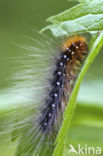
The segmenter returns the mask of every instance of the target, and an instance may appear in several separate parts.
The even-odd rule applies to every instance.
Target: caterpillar
[[[59,59],[57,59],[56,64],[56,68],[53,73],[53,77],[51,81],[51,88],[49,92],[48,90],[48,96],[45,101],[44,106],[44,107],[41,112],[41,115],[39,123],[40,129],[43,133],[47,134],[51,132],[56,131],[55,124],[55,120],[60,120],[61,113],[62,114],[63,114],[65,107],[68,102],[70,95],[72,91],[72,87],[71,84],[73,80],[77,77],[79,66],[80,66],[82,61],[84,61],[84,56],[86,56],[88,51],[87,45],[84,37],[75,36],[75,37],[68,39],[61,50]]]
[[[47,38],[40,39],[39,42],[35,39],[31,38],[35,45],[26,47],[26,50],[32,51],[34,54],[29,54],[30,60],[28,69],[22,73],[22,76],[26,79],[23,85],[28,91],[28,95],[26,92],[26,96],[30,96],[31,100],[30,104],[24,104],[22,110],[22,111],[26,110],[27,111],[26,115],[25,112],[18,121],[19,113],[15,117],[16,123],[13,130],[16,136],[21,135],[16,152],[16,156],[42,156],[46,155],[51,156],[53,150],[55,146],[54,143],[62,122],[63,118],[63,113],[67,105],[74,86],[77,78],[84,62],[88,54],[88,47],[87,42],[85,37],[77,35],[74,36],[69,37],[65,40],[51,48],[51,44],[55,42],[55,40],[47,40]],[[16,78],[21,80],[21,76],[17,72]],[[34,63],[34,66],[30,65],[31,62]],[[17,107],[14,111],[17,112]],[[52,64],[51,68],[48,67]],[[20,84],[19,87],[23,87]],[[40,86],[43,84],[43,87]],[[27,76],[26,78],[25,73]],[[32,56],[32,61],[31,59]],[[32,78],[32,83],[31,81]]]

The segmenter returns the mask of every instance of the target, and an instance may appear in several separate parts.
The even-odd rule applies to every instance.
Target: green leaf
[[[99,52],[103,44],[103,31],[97,38],[92,46],[90,50],[90,53],[86,60],[81,72],[76,82],[76,84],[73,91],[68,104],[64,114],[64,119],[62,124],[61,129],[56,140],[56,144],[57,144],[53,154],[53,156],[58,156],[58,155],[62,156],[63,154],[65,143],[65,139],[70,125],[71,121],[74,111],[76,104],[75,106],[77,94],[81,83],[83,79],[86,72],[90,65],[93,61]]]
[[[50,29],[54,36],[60,36],[67,35],[67,36],[75,33],[88,32],[93,33],[91,32],[102,31],[103,29],[103,0],[77,0],[81,3],[68,10],[64,11],[64,12],[52,17],[48,18],[47,21],[52,23],[52,24],[41,30],[43,31],[47,29]]]

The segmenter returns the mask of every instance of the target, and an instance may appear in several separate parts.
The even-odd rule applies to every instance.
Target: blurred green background
[[[33,32],[31,31],[33,28],[37,28],[39,30],[49,24],[45,22],[45,19],[51,16],[61,12],[73,6],[77,2],[72,1],[68,3],[68,0],[31,0],[8,0],[10,1],[4,0],[0,0],[0,90],[7,90],[5,89],[12,85],[8,78],[13,72],[14,68],[18,65],[13,61],[13,57],[23,56],[24,51],[22,51],[19,47],[14,44],[20,42],[21,43],[25,39],[25,35],[30,37]],[[77,104],[77,108],[75,112],[71,128],[70,134],[68,134],[69,140],[67,145],[67,149],[70,142],[75,146],[79,143],[83,144],[87,144],[97,146],[97,145],[103,147],[103,90],[103,54],[102,49],[94,62],[91,66],[86,75],[81,87],[78,98]],[[12,156],[14,152],[16,147],[16,143],[11,144],[11,141],[6,142],[7,138],[3,137],[0,137],[0,156]],[[67,150],[65,155],[68,155]],[[0,102],[0,105],[2,105],[2,102]]]

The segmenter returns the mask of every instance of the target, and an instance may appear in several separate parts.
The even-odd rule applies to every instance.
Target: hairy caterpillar
[[[36,39],[32,39],[35,45],[26,47],[27,50],[34,52],[28,56],[31,58],[28,61],[30,67],[25,70],[21,71],[22,75],[20,77],[20,73],[16,75],[16,78],[20,80],[25,78],[24,83],[19,85],[19,87],[25,86],[26,90],[30,90],[24,95],[31,98],[31,102],[28,104],[24,104],[22,109],[23,113],[19,114],[16,107],[15,111],[17,114],[15,117],[16,123],[14,127],[14,133],[21,136],[18,147],[16,152],[16,156],[36,156],[51,155],[54,148],[54,142],[61,124],[62,120],[62,116],[64,111],[67,104],[77,77],[84,61],[86,56],[88,55],[88,48],[87,43],[85,37],[75,35],[75,36],[69,38],[60,45],[59,44],[59,49],[50,48],[53,41],[47,41],[47,38],[40,39],[38,43]],[[21,118],[19,120],[18,117],[20,114]],[[26,115],[24,110],[27,110]],[[32,66],[31,62],[35,64]],[[49,67],[52,63],[52,65],[49,69]],[[42,83],[44,85],[41,87]],[[25,90],[23,87],[23,91]],[[32,78],[32,83],[31,81]]]
[[[64,111],[65,107],[68,102],[72,89],[71,83],[77,76],[79,67],[82,61],[84,61],[84,56],[87,55],[88,50],[85,38],[77,36],[74,37],[69,39],[68,39],[61,50],[59,59],[57,59],[56,64],[56,68],[53,73],[53,77],[50,83],[51,83],[51,88],[49,92],[48,90],[48,96],[46,100],[45,99],[44,107],[42,110],[39,125],[40,125],[40,129],[42,132],[47,134],[51,132],[52,134],[54,130],[55,132],[55,120],[60,120],[61,116],[61,115]]]

